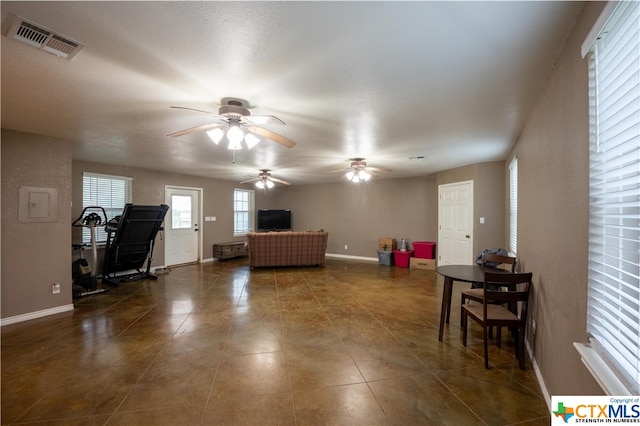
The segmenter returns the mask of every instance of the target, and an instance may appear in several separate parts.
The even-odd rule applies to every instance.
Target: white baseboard
[[[377,262],[380,260],[376,257],[372,257],[356,256],[349,255],[337,254],[326,253],[325,256],[328,257],[339,258],[356,260],[373,261]]]
[[[39,318],[64,312],[73,311],[74,307],[73,303],[72,304],[64,305],[53,308],[28,313],[0,319],[0,326],[3,326],[17,323]]]
[[[541,389],[545,401],[549,410],[551,411],[551,398],[545,384],[535,359],[533,355],[533,351],[528,341],[527,341],[525,345],[531,361],[536,377]]]
[[[162,266],[156,266],[152,268],[151,267],[151,272],[154,273],[157,271],[160,271],[167,268],[171,269],[165,265],[160,265]],[[213,262],[216,260],[213,258],[207,258],[199,261],[197,262],[200,263],[204,263]],[[131,271],[134,272],[136,271]]]

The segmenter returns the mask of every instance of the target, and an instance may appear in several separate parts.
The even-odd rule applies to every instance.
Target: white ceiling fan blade
[[[170,106],[170,108],[187,110],[201,113],[214,116],[215,117],[219,119],[224,121],[228,121],[229,120],[225,117],[213,112],[196,109],[187,107],[175,106]]]
[[[366,169],[365,170],[369,172],[369,171],[380,172],[392,172],[392,170],[390,169],[382,168],[370,167],[366,167]]]
[[[254,182],[263,179],[260,177],[256,177],[240,182],[240,184],[242,184]]]
[[[327,171],[324,173],[334,173],[341,172],[345,173],[350,170],[352,169],[350,168],[342,168],[335,170]]]
[[[271,177],[269,179],[275,182],[286,185],[290,185],[290,182],[285,181],[277,178]]]
[[[227,124],[211,123],[210,124],[206,124],[190,128],[169,134],[166,136],[173,137],[177,137],[189,134],[200,131],[211,129],[216,127],[220,127],[225,125]]]
[[[259,135],[269,139],[284,146],[288,148],[293,148],[296,144],[296,143],[287,138],[276,133],[261,127],[253,126],[249,126],[248,130]]]
[[[250,115],[252,116],[243,117],[245,121],[251,124],[264,125],[274,124],[281,125],[285,125],[284,121],[272,115]]]

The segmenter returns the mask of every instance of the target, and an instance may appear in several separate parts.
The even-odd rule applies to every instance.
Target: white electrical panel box
[[[26,187],[24,186],[19,188],[19,222],[57,222],[58,218],[58,189],[50,188]]]

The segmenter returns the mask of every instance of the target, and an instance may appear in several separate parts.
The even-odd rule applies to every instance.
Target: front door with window
[[[199,205],[200,191],[196,189],[176,188],[168,187],[165,194],[166,202],[170,208],[164,223],[165,231],[165,265],[169,266],[197,262],[199,259]]]

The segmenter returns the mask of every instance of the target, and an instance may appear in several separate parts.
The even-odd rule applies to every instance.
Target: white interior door
[[[200,234],[200,198],[201,190],[196,189],[172,187],[167,187],[165,193],[166,202],[170,207],[165,220],[165,265],[169,266],[174,265],[197,262],[199,260]]]
[[[439,194],[438,218],[439,225],[438,240],[438,265],[455,264],[473,264],[474,259],[473,250],[473,180],[451,184],[439,185]]]

